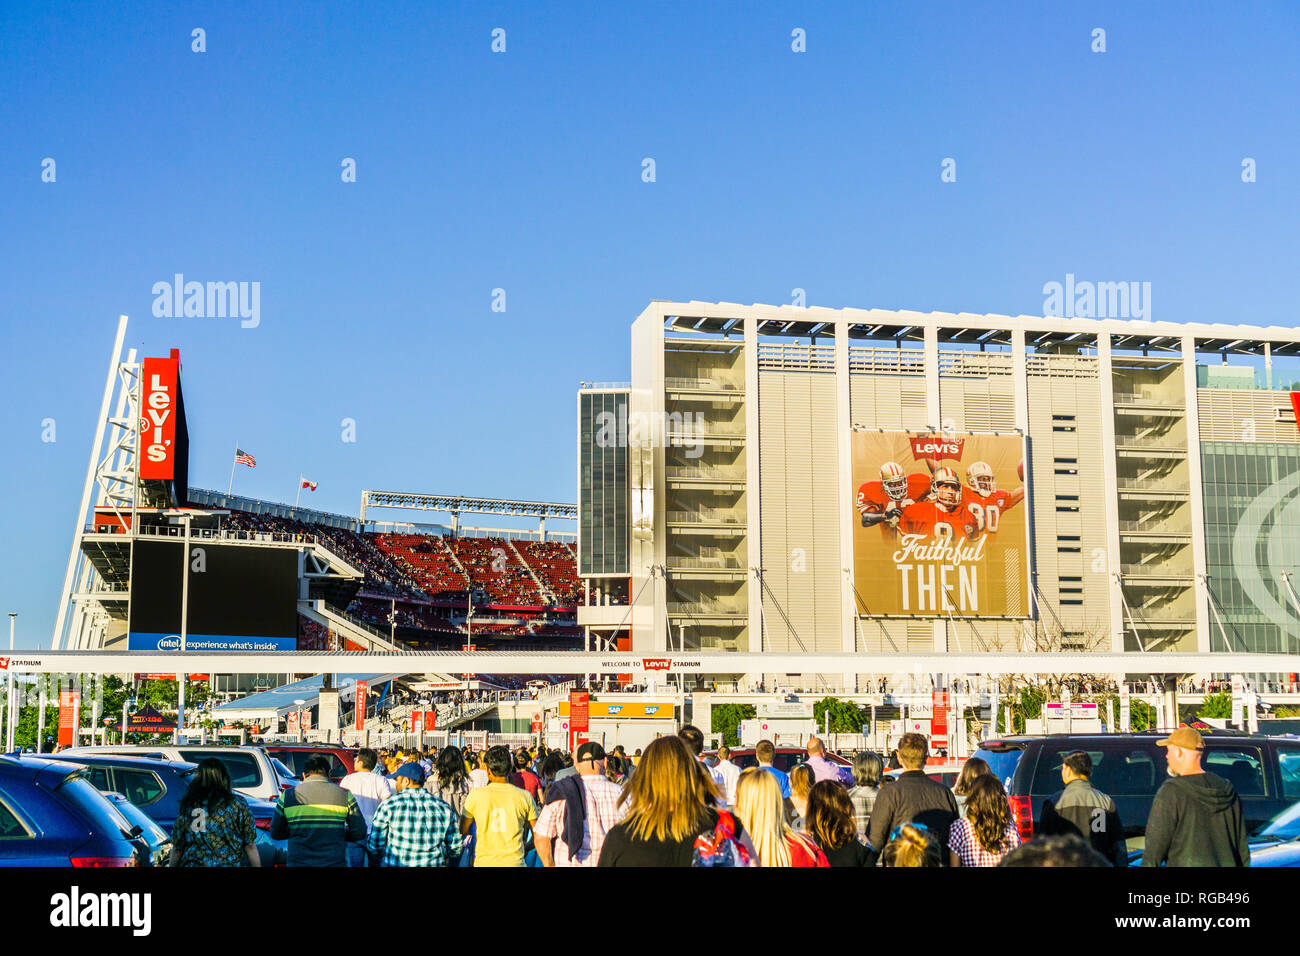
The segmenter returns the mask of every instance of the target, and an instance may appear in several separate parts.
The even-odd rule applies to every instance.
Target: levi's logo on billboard
[[[913,456],[917,459],[941,459],[948,458],[957,460],[961,459],[965,439],[957,438],[942,438],[931,436],[910,438]]]
[[[8,670],[9,666],[9,657],[0,657],[0,671]]]
[[[139,477],[146,479],[170,479],[174,477],[175,412],[178,370],[178,360],[171,358],[146,358],[143,363],[140,406],[141,410],[140,435],[143,452],[139,466]]]
[[[643,669],[646,671],[660,671],[667,672],[670,668],[671,658],[643,658]]]

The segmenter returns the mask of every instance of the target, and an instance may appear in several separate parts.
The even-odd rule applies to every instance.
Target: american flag
[[[237,448],[235,460],[236,463],[245,465],[251,468],[255,467],[256,463],[255,459],[252,455]]]

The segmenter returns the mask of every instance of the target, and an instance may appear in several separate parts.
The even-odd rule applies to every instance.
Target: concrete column
[[[745,442],[746,494],[747,516],[746,560],[748,567],[763,567],[760,485],[759,408],[759,392],[757,319],[751,317],[744,319]],[[751,654],[769,649],[763,646],[763,637],[761,623],[763,610],[762,587],[753,574],[747,571],[746,586],[748,609],[748,646]]]
[[[849,322],[836,321],[834,335],[837,427],[839,437],[838,450],[839,484],[839,514],[851,516],[855,514],[852,468],[852,440],[851,385],[848,356],[849,337]],[[839,581],[841,616],[842,652],[852,655],[857,649],[855,618],[856,606],[852,588],[853,548],[854,523],[850,520],[841,523],[840,552],[841,572],[837,577]],[[843,675],[844,688],[852,690],[857,689],[857,675],[847,673]]]
[[[941,428],[941,417],[938,354],[938,326],[931,321],[924,329],[924,358],[927,404],[927,424],[936,431]]]
[[[1098,365],[1101,421],[1102,471],[1106,497],[1107,546],[1107,579],[1109,596],[1111,651],[1123,652],[1125,647],[1125,626],[1122,588],[1116,575],[1121,567],[1115,440],[1113,375],[1110,337],[1108,333],[1098,333]]]
[[[1032,469],[1033,449],[1028,446],[1029,422],[1029,409],[1025,331],[1016,328],[1012,333],[1013,380],[1016,426],[1025,438],[1025,487],[1032,491]],[[1026,512],[1028,545],[1026,563],[1028,578],[1031,585],[1028,596],[1028,605],[1031,618],[1036,619],[1039,615],[1037,605],[1037,595],[1032,585],[1036,582],[1035,539],[1033,516],[1034,498],[1030,495],[1026,503]]]
[[[1200,653],[1207,653],[1211,650],[1210,639],[1211,632],[1205,521],[1201,455],[1199,436],[1199,414],[1196,372],[1195,339],[1189,335],[1181,338],[1185,410],[1184,422],[1187,436],[1188,473],[1195,602],[1196,630],[1196,650]]]

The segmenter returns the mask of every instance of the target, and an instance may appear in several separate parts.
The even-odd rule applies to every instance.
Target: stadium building
[[[654,301],[631,325],[631,383],[583,385],[578,392],[578,570],[594,600],[578,610],[578,622],[609,646],[652,655],[688,650],[881,654],[1056,650],[1293,652],[1300,637],[1300,603],[1288,577],[1300,566],[1300,445],[1294,389],[1300,389],[1300,331],[1279,327]],[[820,675],[828,686],[853,688],[857,675]]]

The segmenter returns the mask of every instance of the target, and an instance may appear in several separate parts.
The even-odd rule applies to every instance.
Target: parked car
[[[935,764],[927,764],[923,772],[931,779],[941,783],[950,789],[955,786],[964,766],[964,763],[943,762]],[[886,770],[883,776],[886,781],[894,781],[904,770],[899,768]]]
[[[1144,843],[1145,828],[1155,793],[1166,778],[1165,752],[1155,744],[1165,733],[1017,736],[984,741],[975,755],[984,759],[1006,787],[1022,839],[1030,839],[1039,823],[1044,800],[1062,788],[1060,773],[1062,756],[1078,749],[1089,753],[1093,762],[1093,785],[1113,797],[1131,850],[1140,850]],[[1258,831],[1300,797],[1300,739],[1249,735],[1235,732],[1205,732],[1205,769],[1230,781],[1242,800],[1248,831]]]
[[[282,778],[271,757],[260,748],[251,746],[191,745],[150,745],[135,746],[81,747],[62,751],[60,756],[77,758],[81,756],[118,755],[197,763],[206,757],[213,757],[222,761],[230,775],[233,788],[247,796],[273,801],[284,791],[295,785],[292,777]]]
[[[169,835],[177,818],[184,794],[197,767],[196,763],[114,754],[64,751],[56,755],[51,755],[51,759],[78,764],[86,768],[86,777],[100,792],[118,792]],[[287,842],[273,840],[269,833],[275,806],[274,802],[238,793],[250,808],[257,831],[257,843],[261,866],[283,865],[287,859]]]
[[[288,767],[296,777],[302,777],[307,759],[314,755],[325,756],[330,762],[330,779],[336,782],[354,770],[355,750],[340,746],[318,745],[290,745],[274,744],[264,746],[265,752]]]
[[[30,756],[0,756],[0,866],[95,867],[136,867],[148,860],[148,851],[141,837],[142,827],[129,821],[86,779],[84,769],[74,764]]]
[[[138,807],[133,804],[122,794],[110,791],[101,791],[128,822],[140,828],[139,839],[145,843],[147,854],[141,864],[153,867],[168,866],[172,845],[170,832],[165,830]]]

